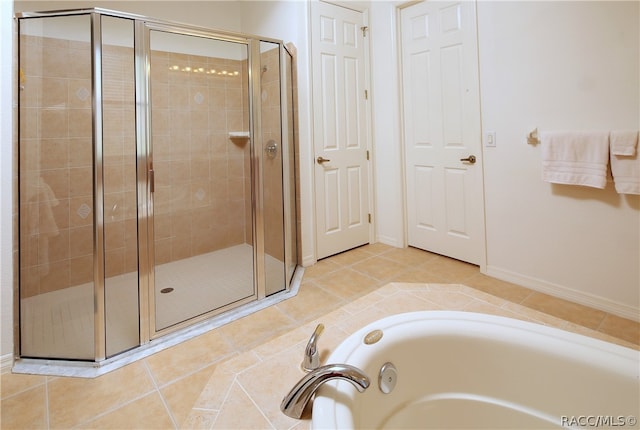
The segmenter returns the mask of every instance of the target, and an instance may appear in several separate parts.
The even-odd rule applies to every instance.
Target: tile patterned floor
[[[281,399],[301,375],[299,365],[304,344],[318,321],[328,326],[321,338],[323,358],[350,333],[368,323],[389,314],[422,309],[447,309],[490,313],[540,322],[638,349],[640,344],[640,324],[580,305],[555,298],[480,274],[477,267],[444,257],[410,248],[398,249],[380,244],[372,244],[326,259],[307,269],[298,296],[95,379],[83,379],[3,374],[1,384],[1,406],[0,425],[2,429],[131,428],[268,428],[287,429],[308,428],[308,421],[291,420],[280,413],[278,407]]]

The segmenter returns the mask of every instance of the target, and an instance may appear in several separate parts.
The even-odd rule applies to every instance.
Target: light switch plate
[[[494,131],[489,131],[485,133],[485,146],[488,147],[495,147],[496,145],[496,132]]]

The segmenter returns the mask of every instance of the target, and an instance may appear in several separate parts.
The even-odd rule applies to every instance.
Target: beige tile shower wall
[[[247,185],[250,179],[250,160],[249,145],[234,143],[229,138],[229,132],[246,130],[247,90],[243,88],[247,83],[245,61],[223,59],[154,51],[151,59],[152,81],[152,129],[155,176],[156,180],[154,201],[156,262],[161,263],[177,260],[251,241],[248,232],[246,211],[250,208],[250,193]],[[223,75],[205,73],[212,70],[228,72]]]
[[[229,131],[248,130],[247,92],[240,83],[246,82],[246,62],[162,53],[153,53],[153,135],[157,193],[155,210],[156,258],[159,264],[251,241],[249,145],[234,145],[227,136]],[[24,90],[20,91],[20,241],[21,298],[90,282],[93,278],[93,161],[91,115],[92,111],[90,53],[88,43],[24,36],[20,40]],[[104,46],[103,63],[105,272],[108,277],[137,270],[137,243],[134,63],[132,48]],[[169,60],[178,64],[240,72],[237,76],[218,77],[169,71]]]
[[[262,102],[262,129],[263,145],[265,149],[269,141],[273,140],[277,144],[278,150],[277,155],[272,158],[264,151],[264,204],[265,234],[265,252],[280,261],[284,261],[283,214],[283,199],[282,158],[280,72],[279,49],[275,48],[261,53],[261,62],[263,69],[261,78]]]
[[[135,113],[134,53],[131,48],[103,45],[102,67],[103,71],[103,167],[104,203],[105,276],[110,277],[125,273],[137,271],[138,260],[137,213],[137,195]]]
[[[90,233],[93,220],[92,181],[90,52],[88,43],[28,36],[22,36],[20,40],[21,63],[20,120],[20,252],[21,296],[26,297],[86,282],[92,278],[91,254],[92,242]]]

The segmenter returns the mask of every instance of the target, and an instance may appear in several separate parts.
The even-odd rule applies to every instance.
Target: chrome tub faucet
[[[341,379],[349,381],[357,388],[359,392],[363,392],[370,386],[370,380],[364,372],[353,366],[345,364],[330,364],[324,366],[318,367],[310,372],[299,381],[284,398],[281,403],[280,408],[283,413],[291,418],[300,419],[305,408],[318,388],[331,379]]]

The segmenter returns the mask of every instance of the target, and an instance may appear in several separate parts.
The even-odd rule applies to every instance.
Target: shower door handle
[[[155,177],[154,170],[152,169],[150,169],[148,173],[149,173],[149,178],[150,192],[153,193],[154,193],[155,185]]]

